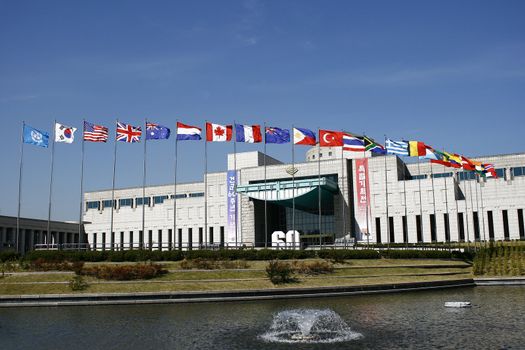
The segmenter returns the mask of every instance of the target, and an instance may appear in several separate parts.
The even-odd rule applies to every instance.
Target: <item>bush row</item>
[[[348,259],[378,259],[382,258],[399,259],[426,258],[455,258],[471,260],[471,253],[463,253],[458,251],[428,250],[382,250],[378,251],[370,249],[355,250],[351,249],[326,249],[318,251],[310,250],[295,250],[245,249],[243,250],[203,250],[181,251],[176,250],[168,251],[135,250],[121,251],[32,251],[26,255],[25,260],[32,261],[38,260],[48,262],[75,261],[98,262],[128,262],[151,261],[173,261],[201,259],[210,260],[272,260],[277,259],[281,260],[319,258],[340,261]]]

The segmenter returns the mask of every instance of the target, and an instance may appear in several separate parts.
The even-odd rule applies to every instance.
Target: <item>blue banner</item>
[[[236,170],[228,170],[227,173],[227,233],[228,237],[227,241],[230,243],[235,243],[236,241],[237,212],[237,205],[238,197],[236,193],[237,175]]]

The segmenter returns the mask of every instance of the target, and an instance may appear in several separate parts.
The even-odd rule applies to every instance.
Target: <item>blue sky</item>
[[[473,156],[525,151],[523,137],[525,126],[525,1],[291,1],[4,1],[0,0],[0,152],[2,158],[0,215],[16,215],[21,121],[50,132],[54,120],[80,128],[82,119],[109,126],[113,133],[115,118],[131,124],[143,124],[145,118],[173,127],[176,119],[203,127],[204,119],[219,123],[236,121],[286,127],[341,129],[365,133],[380,140],[384,137],[418,139],[438,148]],[[80,143],[70,145],[56,145],[52,219],[77,220],[78,216],[80,160]],[[22,216],[47,218],[50,151],[28,145],[25,149],[22,207]],[[113,142],[106,144],[86,144],[85,190],[111,188]],[[174,141],[149,142],[149,185],[172,182]],[[119,144],[117,187],[140,186],[142,181],[142,145]],[[202,180],[204,143],[185,143],[179,148],[179,180],[188,181]],[[209,144],[209,171],[226,170],[226,153],[233,150],[231,144]],[[289,146],[270,145],[267,153],[288,162],[291,158]],[[262,145],[239,145],[238,150],[262,150]]]

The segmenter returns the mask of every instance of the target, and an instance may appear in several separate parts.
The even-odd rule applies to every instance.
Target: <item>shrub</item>
[[[293,264],[294,270],[298,273],[309,275],[314,275],[325,274],[334,272],[334,268],[333,263],[326,261],[301,262],[295,261]]]
[[[266,268],[266,273],[268,277],[273,284],[277,284],[288,283],[296,281],[294,277],[294,270],[289,263],[282,262],[276,259],[269,262],[268,266]]]
[[[95,277],[100,279],[111,280],[128,280],[149,279],[157,277],[167,273],[168,271],[164,269],[163,265],[157,264],[149,263],[147,264],[123,265],[116,265],[114,266],[108,265],[88,267],[82,269],[81,274]]]
[[[1,251],[0,254],[0,262],[15,261],[19,259],[20,258],[20,254],[13,250],[7,250],[5,251]]]
[[[69,282],[69,286],[72,291],[79,291],[87,289],[89,285],[88,284],[81,275],[75,275]]]

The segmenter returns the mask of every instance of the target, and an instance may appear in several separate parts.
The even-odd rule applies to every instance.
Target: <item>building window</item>
[[[164,195],[160,196],[154,196],[153,199],[154,204],[162,204],[166,198],[167,200],[168,198],[168,196],[167,195]]]
[[[389,217],[389,242],[391,243],[395,243],[394,223],[394,217]]]
[[[434,214],[430,214],[430,222],[431,236],[431,240],[432,242],[436,242],[437,240],[437,231],[436,222],[436,218]]]
[[[450,241],[450,230],[449,215],[450,214],[446,213],[444,215],[444,223],[445,237],[445,241],[448,242]]]
[[[463,171],[458,173],[459,179],[460,181],[467,180],[472,180],[476,178],[476,172],[470,171]]]
[[[495,237],[494,229],[493,212],[491,211],[487,211],[488,223],[489,236],[489,240],[493,241]]]
[[[474,212],[473,213],[474,232],[474,239],[477,241],[481,240],[480,239],[480,226],[478,212],[476,211]]]
[[[328,156],[332,156],[332,152],[330,151],[328,154]]]
[[[142,204],[149,206],[150,204],[150,197],[143,197],[139,198],[136,198],[136,207],[144,205]]]
[[[416,228],[417,238],[417,242],[423,242],[423,238],[422,225],[421,215],[416,215]]]
[[[426,179],[427,177],[427,175],[426,174],[422,174],[420,175],[413,175],[411,178],[411,180],[413,180]]]
[[[381,243],[381,221],[379,217],[377,217],[375,218],[376,232],[376,241],[377,243]]]
[[[525,176],[525,167],[516,167],[511,169],[512,174],[514,177],[521,176]]]
[[[503,219],[504,237],[505,240],[510,240],[509,222],[508,219],[508,212],[507,210],[503,210],[502,213]]]
[[[448,172],[446,173],[437,173],[432,175],[433,178],[441,178],[452,177],[453,175],[453,173],[452,172]]]
[[[114,204],[117,202],[115,201],[109,200],[105,200],[102,202],[103,208],[110,208],[112,207],[112,203]]]
[[[523,209],[518,209],[517,212],[518,216],[519,232],[520,238],[521,240],[525,239],[525,233],[524,220]]]
[[[464,242],[465,240],[465,230],[464,221],[464,217],[463,213],[458,213],[457,215],[458,219],[459,235],[459,240],[460,242]]]
[[[173,195],[173,193],[170,197],[171,199],[175,198],[176,199],[187,198],[187,194],[179,194]]]
[[[87,210],[91,209],[95,209],[99,210],[100,208],[100,202],[98,201],[88,201],[86,204],[86,208]]]
[[[405,216],[402,217],[403,231],[403,241],[404,243],[408,243],[408,230],[407,217]]]
[[[122,207],[131,207],[133,202],[134,201],[130,198],[125,198],[127,199],[119,199],[119,206]]]
[[[315,159],[315,155],[311,155],[313,156],[310,158]]]
[[[202,192],[198,192],[200,193],[191,193],[190,192],[189,197],[193,198],[198,197],[204,197],[204,193]]]

